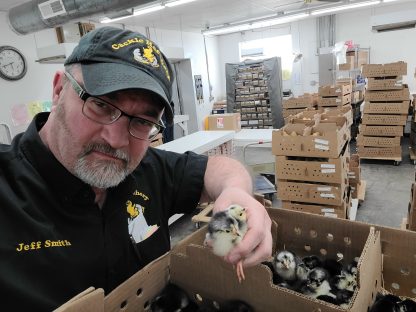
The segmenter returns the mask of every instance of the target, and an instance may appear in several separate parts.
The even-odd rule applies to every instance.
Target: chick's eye
[[[226,230],[226,233],[230,233],[230,230]]]

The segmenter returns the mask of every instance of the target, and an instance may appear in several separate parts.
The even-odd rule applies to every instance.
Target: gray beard
[[[104,189],[116,186],[124,180],[130,173],[128,169],[129,157],[123,152],[112,148],[106,144],[90,144],[85,149],[78,159],[74,167],[74,173],[79,179],[93,187]],[[108,160],[97,160],[93,162],[87,160],[86,157],[92,150],[106,153],[123,160],[122,164],[119,162]]]

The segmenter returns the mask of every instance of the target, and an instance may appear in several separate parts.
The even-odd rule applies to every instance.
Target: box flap
[[[89,288],[77,295],[55,310],[53,312],[86,312],[90,311],[103,312],[104,310],[104,290],[100,288],[101,289],[96,289],[93,287],[89,287]]]
[[[150,263],[116,288],[104,298],[104,302],[105,312],[120,311],[143,311],[148,305],[150,300],[153,298],[168,284],[170,275],[169,269],[170,257],[169,253],[167,253]],[[93,308],[87,311],[95,311]]]

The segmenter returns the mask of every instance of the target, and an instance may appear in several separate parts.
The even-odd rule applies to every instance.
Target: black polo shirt
[[[197,204],[203,187],[203,179],[208,157],[191,153],[179,154],[150,148],[137,169],[117,187],[108,190],[106,201],[101,210],[94,202],[95,196],[91,188],[66,170],[43,144],[38,133],[48,117],[47,112],[36,116],[26,132],[15,137],[11,145],[0,145],[0,310],[13,307],[17,311],[49,311],[59,306],[75,295],[91,286],[104,289],[108,293],[142,267],[170,249],[168,219],[172,214],[191,212]],[[133,244],[131,236],[139,243]]]

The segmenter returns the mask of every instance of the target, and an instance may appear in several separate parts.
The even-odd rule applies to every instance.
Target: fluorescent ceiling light
[[[345,10],[357,8],[374,5],[381,3],[381,0],[376,0],[374,1],[369,1],[354,3],[349,4],[345,5],[337,6],[321,9],[313,10],[310,15],[317,15],[335,12]]]
[[[196,1],[197,0],[176,0],[178,1],[174,1],[165,3],[165,6],[169,7],[173,7],[175,6],[184,4]]]
[[[225,34],[244,31],[254,29],[273,26],[274,25],[282,24],[304,18],[309,16],[309,13],[300,13],[298,14],[284,16],[272,19],[267,19],[256,21],[251,22],[253,23],[248,23],[236,25],[221,27],[216,28],[202,31],[203,35],[216,35]]]
[[[141,15],[153,12],[164,9],[165,7],[162,5],[157,5],[155,6],[148,7],[141,9],[135,10],[133,14],[135,16]]]
[[[393,2],[398,1],[400,0],[383,0],[383,3]]]
[[[157,5],[155,6],[147,7],[140,9],[134,10],[133,14],[117,18],[112,19],[106,18],[100,21],[100,23],[111,23],[117,21],[135,16],[146,14],[160,10],[165,8],[165,6],[161,5]]]

